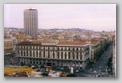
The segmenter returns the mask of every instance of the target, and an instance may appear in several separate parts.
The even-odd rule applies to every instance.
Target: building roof
[[[29,44],[34,44],[35,45],[36,44],[37,45],[42,43],[39,41],[24,41],[19,43],[18,44],[18,45]]]
[[[39,41],[24,41],[22,42],[21,42],[17,45],[31,45],[29,44],[34,45],[50,45],[63,46],[81,46],[88,45],[88,43],[87,42],[79,41],[81,42],[69,41],[71,42],[67,41],[62,41],[55,43],[50,42],[52,43],[43,43]]]
[[[72,41],[74,42],[59,42],[58,45],[65,46],[80,46],[87,45],[89,43],[83,42],[76,42]]]
[[[30,9],[26,9],[23,11],[37,11],[37,9],[36,9],[28,8]]]
[[[100,38],[94,38],[91,40],[89,41],[93,44],[95,44],[100,42],[101,41],[105,40],[106,39],[102,37]]]

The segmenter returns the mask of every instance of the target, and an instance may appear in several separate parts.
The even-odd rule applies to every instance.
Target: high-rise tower
[[[24,12],[24,28],[25,34],[29,35],[34,37],[35,36],[37,35],[38,25],[38,13],[37,9],[33,9],[29,8],[31,9],[25,9]]]

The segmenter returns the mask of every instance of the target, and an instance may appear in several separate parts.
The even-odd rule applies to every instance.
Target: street
[[[112,75],[111,74],[107,72],[107,63],[109,58],[110,58],[113,51],[112,48],[113,50],[112,45],[110,45],[104,52],[100,58],[96,63],[92,65],[92,67],[88,69],[83,72],[76,73],[78,77],[111,77]]]

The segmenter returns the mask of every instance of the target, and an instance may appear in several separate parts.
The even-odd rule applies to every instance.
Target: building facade
[[[97,43],[91,44],[90,49],[90,54],[91,52],[90,57],[91,62],[95,62],[94,63],[100,58],[101,52],[101,43],[99,42],[95,42]]]
[[[24,43],[19,43],[16,47],[16,57],[17,57],[19,62],[21,63],[22,62],[26,64],[33,64],[44,65],[51,64],[51,66],[72,66],[76,68],[85,68],[89,62],[89,46],[88,44],[84,44],[84,45],[80,43],[70,44],[71,43],[65,44],[67,43],[63,44],[63,43],[54,44],[50,45],[52,44],[47,45],[49,44],[36,43],[22,42]]]
[[[25,9],[24,12],[24,26],[25,34],[32,36],[36,36],[37,35],[38,25],[38,11],[35,9],[30,9],[32,8],[28,9]]]
[[[102,54],[107,48],[110,43],[106,38],[99,38],[91,40],[90,47],[90,61],[94,63],[96,63],[96,61],[98,61]]]

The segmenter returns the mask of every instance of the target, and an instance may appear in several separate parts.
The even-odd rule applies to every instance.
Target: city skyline
[[[4,27],[15,27],[24,28],[23,19],[23,11],[26,9],[32,8],[33,9],[37,9],[38,11],[38,23],[39,29],[45,29],[58,28],[63,29],[72,28],[76,28],[87,29],[97,31],[104,31],[102,30],[109,31],[116,31],[116,4],[5,4],[4,7]],[[16,9],[17,7],[17,11]]]

